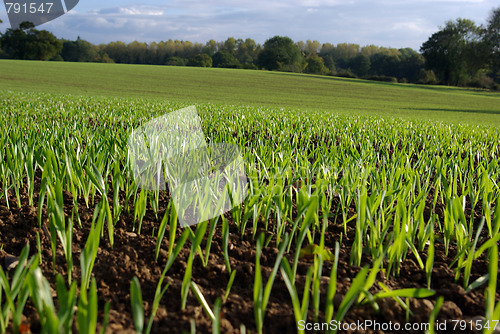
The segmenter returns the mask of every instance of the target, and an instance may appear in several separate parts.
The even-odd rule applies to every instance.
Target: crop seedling
[[[284,241],[280,246],[276,261],[270,276],[265,286],[263,285],[262,274],[260,264],[260,259],[262,251],[262,247],[264,242],[264,234],[260,234],[257,240],[255,273],[253,294],[254,302],[254,314],[258,332],[262,334],[265,311],[270,298],[271,290],[285,250],[288,240],[288,234],[285,235]]]
[[[191,281],[193,264],[194,258],[197,252],[197,250],[205,234],[208,225],[206,221],[205,223],[198,224],[196,230],[192,244],[191,251],[189,255],[184,276],[182,283],[181,292],[181,304],[182,309],[185,309],[187,301],[187,298]],[[186,226],[186,230],[190,231],[190,229]]]
[[[18,329],[21,322],[23,311],[28,298],[29,292],[28,288],[24,283],[29,273],[31,266],[36,267],[38,263],[33,256],[28,262],[29,247],[27,244],[23,249],[19,257],[18,263],[13,274],[12,279],[9,279],[8,273],[3,270],[0,264],[0,329],[3,334],[6,330],[11,314],[15,331]]]
[[[307,320],[307,314],[309,305],[309,301],[311,281],[313,273],[313,267],[310,267],[307,273],[302,298],[302,303],[300,301],[296,286],[292,283],[293,279],[293,273],[287,260],[283,258],[281,266],[281,271],[282,277],[286,285],[291,297],[296,322],[305,321]],[[299,330],[300,334],[304,332],[303,330]]]

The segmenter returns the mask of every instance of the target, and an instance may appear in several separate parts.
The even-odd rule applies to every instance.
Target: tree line
[[[192,43],[188,41],[172,40],[148,43],[135,41],[127,44],[120,41],[97,45],[79,38],[74,41],[59,39],[46,30],[36,30],[31,23],[25,22],[17,29],[9,29],[0,36],[0,58],[84,62],[96,62],[161,65],[260,69],[361,78],[392,82],[405,82],[425,84],[439,84],[500,89],[500,7],[491,11],[486,26],[481,26],[468,19],[459,19],[447,22],[423,44],[418,52],[410,48],[388,48],[371,45],[361,47],[359,44],[343,43],[335,45],[311,40],[295,42],[288,37],[274,36],[261,45],[249,38],[244,40],[231,37],[219,42],[212,40],[205,43]]]

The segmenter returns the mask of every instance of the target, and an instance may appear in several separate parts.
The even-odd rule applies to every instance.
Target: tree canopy
[[[78,37],[76,41],[63,41],[63,47],[61,53],[62,58],[66,61],[81,62],[92,62],[98,55],[98,53],[94,45],[93,45],[87,41],[83,40]]]
[[[206,54],[198,54],[190,59],[187,64],[187,66],[206,67],[212,67],[212,58]]]
[[[458,19],[455,21],[448,21],[445,26],[439,31],[433,34],[421,47],[421,51],[427,62],[427,67],[435,72],[438,76],[445,84],[454,85],[464,85],[469,77],[478,70],[484,62],[485,57],[481,40],[482,30],[473,21],[466,19]]]
[[[306,73],[315,74],[324,74],[327,70],[324,63],[323,58],[319,57],[316,53],[312,53],[305,58],[306,64],[306,66],[304,70]]]
[[[214,54],[212,58],[214,67],[236,68],[239,64],[239,62],[237,58],[230,52],[225,50],[221,50]]]
[[[289,37],[275,36],[266,41],[264,44],[264,48],[258,57],[258,64],[263,68],[270,70],[285,70],[292,71],[300,63],[301,55],[297,46]]]
[[[23,22],[18,29],[7,29],[0,39],[0,43],[4,52],[8,58],[31,60],[48,60],[60,54],[62,47],[62,42],[51,33],[45,30],[36,30],[31,22]]]
[[[500,7],[494,10],[493,10],[488,20],[488,24],[485,31],[485,37],[486,47],[489,55],[488,62],[492,69],[493,75],[496,79],[500,79],[500,15]]]

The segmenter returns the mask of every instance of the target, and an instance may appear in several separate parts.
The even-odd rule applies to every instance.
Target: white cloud
[[[160,8],[148,6],[129,6],[125,7],[116,7],[103,9],[93,12],[102,15],[128,15],[126,16],[133,15],[163,15],[164,11]]]

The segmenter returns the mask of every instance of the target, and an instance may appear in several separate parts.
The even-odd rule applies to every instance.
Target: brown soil
[[[159,258],[155,263],[156,232],[164,212],[160,210],[158,218],[149,207],[140,234],[133,232],[133,214],[122,213],[120,219],[115,228],[115,244],[111,249],[106,233],[102,240],[93,273],[97,281],[100,313],[104,308],[104,303],[110,302],[111,308],[107,333],[134,333],[129,293],[132,277],[137,276],[141,284],[147,319],[149,315],[156,287],[167,259],[168,242],[164,238]],[[409,319],[411,323],[426,323],[438,295],[446,298],[437,319],[442,323],[447,320],[447,331],[437,331],[454,333],[452,320],[468,320],[485,314],[484,286],[466,294],[461,285],[461,279],[455,284],[455,272],[448,267],[455,254],[452,246],[449,255],[445,255],[443,244],[437,242],[434,268],[432,276],[432,287],[436,292],[435,296],[425,299],[410,299],[410,307],[414,315]],[[46,278],[54,285],[57,272],[66,277],[66,264],[61,245],[58,246],[56,265],[53,269],[47,218],[45,209],[42,229],[38,228],[37,215],[38,207],[28,205],[27,192],[22,188],[22,206],[18,208],[14,196],[10,197],[10,210],[6,206],[5,198],[0,201],[0,240],[4,253],[18,255],[26,244],[30,245],[31,254],[37,253],[36,236],[38,232],[41,239],[43,261],[41,267]],[[232,223],[229,237],[230,241],[229,252],[231,267],[237,271],[236,278],[229,297],[222,302],[222,333],[240,333],[240,325],[244,324],[247,331],[256,332],[253,307],[253,293],[255,261],[255,242],[250,231],[240,238],[236,227]],[[186,309],[181,311],[181,286],[189,251],[189,240],[167,274],[166,282],[171,283],[157,310],[152,333],[174,333],[189,332],[191,319],[195,320],[197,333],[211,333],[211,322],[194,296],[190,292]],[[204,268],[198,256],[194,259],[193,280],[199,287],[210,305],[214,305],[215,299],[224,296],[229,277],[223,255],[220,223],[212,241],[208,265]],[[294,333],[297,328],[288,291],[279,273],[273,287],[264,322],[264,333]],[[382,323],[406,323],[406,313],[393,299],[388,298],[379,302],[380,310],[378,314],[371,305],[353,306],[344,318],[345,323],[372,320]],[[361,268],[349,265],[350,247],[354,238],[354,220],[349,224],[347,235],[343,235],[337,277],[338,283],[334,304],[338,307],[355,276]],[[378,281],[393,289],[426,287],[426,276],[410,253],[402,264],[399,277],[387,276],[379,271]],[[93,204],[87,209],[82,199],[78,206],[82,227],[75,224],[73,246],[74,264],[73,279],[80,281],[79,254],[85,245],[93,213]],[[264,247],[261,261],[265,283],[271,271],[278,251],[273,238],[268,247]],[[326,247],[333,251],[345,228],[337,221],[331,221],[326,236]],[[332,262],[325,262],[321,287],[320,323],[324,318],[323,313],[326,293]],[[40,331],[38,316],[33,306],[28,302],[25,312],[25,323],[29,325],[33,334]],[[311,260],[301,259],[298,268],[297,286],[299,291],[303,290],[307,269],[313,264]],[[484,255],[474,263],[470,282],[485,274],[488,267]],[[69,219],[72,211],[72,195],[65,191],[65,211]],[[344,331],[347,332],[388,333],[392,331],[370,330]],[[373,260],[365,254],[362,265],[371,265]],[[315,320],[310,306],[309,321]],[[380,290],[376,282],[371,292]],[[161,203],[165,209],[166,198],[162,198]],[[34,204],[39,202],[36,194]],[[285,255],[289,260],[293,261],[290,255]],[[102,312],[98,319],[102,323]],[[183,231],[179,228],[177,236]],[[203,251],[206,240],[202,244]],[[470,330],[461,333],[474,332]]]

